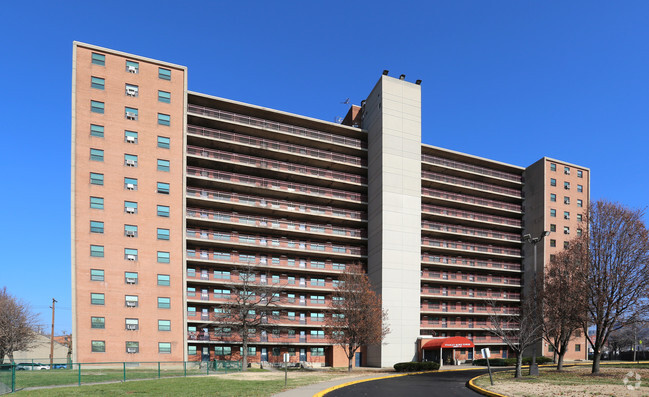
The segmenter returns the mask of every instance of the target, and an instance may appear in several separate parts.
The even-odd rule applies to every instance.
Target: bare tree
[[[272,309],[276,307],[280,300],[281,286],[276,284],[267,284],[261,280],[253,265],[248,265],[238,271],[238,281],[228,285],[230,294],[224,297],[228,300],[219,306],[211,316],[213,330],[215,334],[230,341],[231,334],[237,335],[242,344],[242,369],[247,371],[248,359],[248,345],[271,329],[278,327],[268,322]],[[227,328],[231,332],[224,332]]]
[[[543,282],[541,284],[541,301],[543,316],[543,337],[554,349],[558,372],[562,370],[564,357],[567,351],[569,342],[573,336],[580,336],[582,327],[586,319],[585,306],[586,298],[583,293],[585,286],[586,266],[575,246],[578,242],[573,242],[574,249],[560,252],[551,261],[545,273]]]
[[[390,332],[387,322],[387,311],[383,310],[380,296],[373,291],[367,275],[360,266],[356,265],[348,268],[346,272],[341,275],[338,286],[333,293],[333,300],[330,315],[326,316],[325,328],[330,334],[331,341],[342,347],[348,359],[348,371],[352,370],[352,360],[355,354],[361,346],[381,344],[386,335]]]
[[[4,362],[4,356],[7,355],[12,364],[14,362],[13,353],[16,351],[26,350],[30,348],[35,344],[37,334],[36,329],[38,325],[38,316],[34,314],[26,303],[22,302],[8,293],[5,286],[0,292],[0,363]]]
[[[649,232],[642,220],[643,211],[630,209],[618,204],[605,201],[597,201],[590,206],[585,216],[583,242],[575,245],[576,255],[581,255],[588,268],[585,293],[587,298],[587,308],[588,318],[582,326],[594,353],[592,373],[599,373],[602,348],[615,328],[624,326],[635,320],[632,311],[639,305],[642,298],[646,296],[646,287],[649,282]],[[595,333],[591,337],[587,332],[589,325],[595,326]]]
[[[488,302],[493,312],[489,316],[489,321],[490,325],[486,330],[501,338],[516,355],[516,363],[515,378],[521,378],[521,374],[523,353],[526,349],[536,343],[541,339],[542,323],[539,308],[533,294],[529,294],[523,297],[519,313],[515,315],[505,315],[497,314],[495,301]]]

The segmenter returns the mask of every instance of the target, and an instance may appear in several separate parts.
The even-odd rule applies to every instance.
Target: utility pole
[[[51,305],[52,313],[52,325],[51,329],[50,346],[50,369],[53,369],[53,356],[54,340],[55,318],[55,303],[57,302],[53,297],[52,300],[52,307]]]

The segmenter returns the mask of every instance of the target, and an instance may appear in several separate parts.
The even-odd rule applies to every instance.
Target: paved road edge
[[[482,374],[484,375],[480,375],[473,378],[468,381],[468,387],[474,391],[483,395],[491,397],[508,397],[506,395],[490,391],[482,388],[478,386],[474,383],[474,381],[481,377],[488,376],[488,374]]]
[[[412,372],[400,374],[383,376],[379,377],[365,379],[348,382],[331,387],[321,391],[313,395],[312,397],[322,397],[331,392],[335,390],[356,384],[371,381],[379,380],[383,379],[400,377],[414,375],[429,373],[443,372],[462,371],[473,370],[477,368],[463,368],[461,369],[441,370]]]

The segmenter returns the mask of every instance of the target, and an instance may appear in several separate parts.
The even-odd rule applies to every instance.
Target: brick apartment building
[[[76,42],[73,46],[72,124],[72,281],[74,360],[80,362],[123,361],[179,361],[238,357],[240,346],[224,327],[214,328],[209,315],[231,296],[231,288],[253,264],[255,281],[282,285],[281,302],[269,320],[279,326],[270,333],[256,331],[250,350],[254,360],[277,361],[285,351],[295,360],[341,366],[346,360],[340,349],[330,344],[323,320],[339,275],[351,264],[363,264],[388,313],[391,332],[382,346],[364,348],[361,360],[364,365],[385,366],[418,358],[417,341],[433,336],[462,336],[500,356],[507,355],[506,345],[483,329],[488,326],[487,300],[496,301],[501,314],[516,314],[520,303],[525,269],[532,269],[532,247],[521,240],[522,235],[551,232],[537,248],[540,267],[579,230],[579,218],[589,199],[589,169],[546,157],[525,168],[421,143],[421,85],[383,74],[361,106],[353,106],[341,125],[187,90],[187,67]],[[585,358],[586,345],[577,340],[567,358]],[[473,358],[471,349],[458,350],[464,359]]]

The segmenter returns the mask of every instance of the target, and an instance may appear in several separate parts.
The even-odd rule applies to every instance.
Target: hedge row
[[[498,358],[496,359],[490,359],[488,363],[492,366],[516,366],[516,358],[510,358],[504,359]],[[536,360],[537,364],[546,364],[553,361],[552,359],[544,356],[539,356]],[[473,361],[473,365],[480,366],[486,366],[487,364],[486,359],[478,359]],[[523,365],[529,365],[531,362],[531,357],[523,357]]]
[[[401,363],[394,364],[394,368],[396,372],[405,372],[422,371],[439,370],[439,364],[435,362],[403,362]]]

